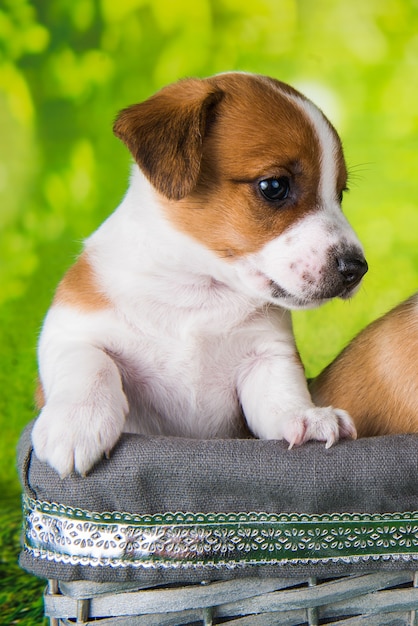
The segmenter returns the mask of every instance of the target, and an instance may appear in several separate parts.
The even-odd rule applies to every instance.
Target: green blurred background
[[[1,552],[0,574],[2,623],[41,624],[38,583],[15,568],[18,529],[19,487],[15,470],[15,447],[19,432],[34,415],[33,394],[36,371],[36,343],[40,325],[60,276],[80,250],[81,242],[117,205],[126,188],[130,155],[112,134],[112,123],[117,110],[145,98],[165,84],[185,76],[203,76],[226,70],[245,70],[271,75],[296,85],[322,107],[342,135],[350,172],[350,193],[345,196],[344,209],[365,247],[370,269],[360,293],[350,302],[335,302],[320,309],[295,314],[296,337],[309,375],[317,373],[361,327],[418,289],[418,0],[142,0],[0,0],[0,407],[1,435],[0,444]]]

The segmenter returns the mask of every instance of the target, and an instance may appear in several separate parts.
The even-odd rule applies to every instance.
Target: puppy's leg
[[[33,428],[32,437],[35,452],[39,459],[46,461],[63,477],[74,470],[84,475],[98,460],[114,446],[122,431],[128,409],[127,401],[123,391],[120,373],[115,363],[104,351],[87,343],[61,340],[55,339],[43,347],[41,363],[41,379],[46,402]]]
[[[285,353],[256,356],[245,364],[241,370],[238,383],[238,392],[244,413],[249,426],[255,435],[263,439],[285,439],[291,446],[301,444],[309,440],[318,440],[327,442],[325,447],[329,447],[340,438],[348,437],[355,438],[356,432],[353,422],[346,411],[330,407],[315,407],[308,391],[303,368],[295,352],[289,354]]]

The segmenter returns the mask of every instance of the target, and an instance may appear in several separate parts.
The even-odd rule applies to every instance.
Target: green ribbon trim
[[[167,513],[152,515],[142,515],[114,512],[97,513],[48,502],[42,502],[23,496],[25,549],[35,557],[64,563],[116,567],[213,568],[290,563],[344,562],[349,563],[371,560],[407,560],[418,559],[418,512],[379,514],[326,514],[320,515],[248,513]]]

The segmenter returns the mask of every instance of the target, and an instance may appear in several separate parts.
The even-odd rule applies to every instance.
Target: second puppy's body
[[[348,411],[353,419],[359,436],[366,436],[407,433],[418,433],[418,293],[410,298],[364,329],[320,375],[311,383],[310,388],[314,401],[318,403],[335,403]]]
[[[74,469],[83,473],[112,448],[122,431],[208,438],[238,436],[248,429],[259,438],[286,439],[291,445],[318,438],[330,445],[341,436],[356,436],[349,414],[335,408],[313,406],[293,338],[289,309],[316,306],[335,296],[348,297],[354,292],[367,268],[359,242],[341,212],[340,203],[347,176],[340,141],[336,132],[316,107],[288,86],[268,78],[241,74],[227,74],[203,80],[189,80],[167,87],[152,98],[121,113],[114,130],[128,146],[136,161],[128,193],[115,213],[90,237],[78,262],[63,279],[44,324],[38,351],[44,406],[33,430],[34,451],[64,475]]]

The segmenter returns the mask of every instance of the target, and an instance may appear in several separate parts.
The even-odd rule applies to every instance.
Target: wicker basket
[[[249,578],[181,587],[159,588],[140,590],[134,585],[77,582],[59,584],[55,581],[50,581],[45,596],[45,608],[52,626],[77,623],[93,623],[102,626],[122,625],[127,626],[166,626],[200,624],[209,625],[223,623],[245,626],[285,626],[331,624],[397,625],[413,625],[417,623],[418,591],[413,573],[406,571],[353,575],[332,580],[268,578],[261,581]]]
[[[324,624],[407,625],[418,623],[418,577],[415,573],[418,557],[418,436],[383,437],[342,443],[328,450],[316,442],[290,452],[280,443],[254,440],[197,442],[180,439],[124,436],[109,460],[104,460],[87,479],[74,475],[62,481],[32,454],[29,427],[21,437],[19,463],[23,487],[24,525],[21,565],[31,573],[49,580],[45,595],[45,613],[52,625],[82,623],[155,626],[209,624],[271,625]]]

